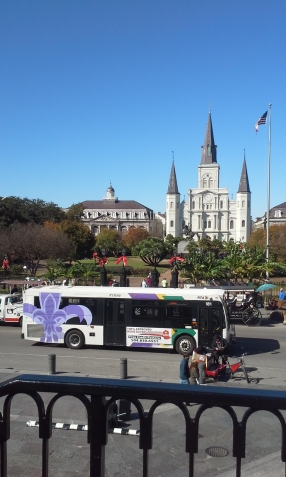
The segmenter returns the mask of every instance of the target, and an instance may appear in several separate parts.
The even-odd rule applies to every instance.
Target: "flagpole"
[[[270,102],[269,107],[269,120],[268,141],[268,177],[267,198],[267,209],[266,226],[267,224],[266,233],[266,262],[269,262],[269,242],[270,212],[270,169],[271,147],[271,121],[272,109],[272,105]],[[269,272],[267,269],[266,275],[266,279],[269,280]]]

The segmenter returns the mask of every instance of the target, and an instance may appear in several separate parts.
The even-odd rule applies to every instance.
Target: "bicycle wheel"
[[[259,326],[261,324],[262,316],[261,312],[256,308],[253,312],[252,315],[249,325],[250,326]]]
[[[251,318],[252,312],[250,308],[249,308],[243,312],[241,316],[242,320],[242,321],[244,324],[249,326],[249,325]]]

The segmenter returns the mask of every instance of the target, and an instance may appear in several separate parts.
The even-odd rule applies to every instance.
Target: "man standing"
[[[144,278],[141,284],[141,287],[147,287],[147,285],[145,280]]]
[[[180,364],[180,384],[189,384],[190,372],[188,363],[189,361],[189,355],[186,353],[184,353],[182,360]]]

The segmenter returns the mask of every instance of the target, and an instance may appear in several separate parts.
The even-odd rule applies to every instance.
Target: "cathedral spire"
[[[211,112],[209,111],[207,126],[206,131],[204,144],[202,147],[202,155],[201,164],[208,164],[217,163],[216,156],[216,146],[214,142],[213,129],[212,127]]]
[[[244,158],[241,176],[239,186],[238,192],[250,192],[249,182],[248,177],[247,169],[245,155],[245,149],[244,152]]]
[[[173,159],[172,165],[170,177],[167,194],[179,194],[177,182],[175,168],[174,164],[174,160]]]

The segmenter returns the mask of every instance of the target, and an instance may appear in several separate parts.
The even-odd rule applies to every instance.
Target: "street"
[[[90,347],[79,350],[71,350],[63,345],[45,345],[20,339],[21,329],[14,326],[0,324],[0,344],[1,370],[5,373],[39,373],[44,374],[48,372],[48,354],[56,354],[56,369],[57,373],[79,374],[84,376],[105,377],[119,378],[120,366],[120,358],[128,358],[128,377],[132,379],[177,382],[179,369],[180,357],[177,353],[166,350],[158,350],[152,351],[139,349],[118,348],[106,349]],[[240,356],[243,352],[247,355],[245,359],[247,365],[251,370],[251,374],[259,379],[259,384],[268,387],[274,384],[279,386],[286,382],[286,375],[284,376],[286,353],[286,327],[281,323],[272,323],[267,320],[263,320],[263,326],[257,327],[246,327],[237,320],[235,324],[237,337],[237,343],[232,347],[231,356]]]
[[[120,358],[128,358],[128,379],[178,383],[180,355],[163,350],[153,351],[87,348],[75,352],[63,346],[41,345],[20,339],[21,329],[16,327],[0,325],[1,362],[0,377],[1,382],[23,373],[48,374],[48,354],[56,354],[57,374],[81,376],[119,378]],[[261,387],[284,390],[286,386],[285,360],[286,354],[286,327],[281,323],[274,323],[264,320],[262,327],[250,328],[236,322],[237,342],[233,347],[229,362],[234,362],[242,352],[246,353],[245,359],[250,377],[258,380],[258,384],[247,384],[239,371],[235,380],[231,380],[229,375],[223,376],[216,384],[210,378],[208,386]],[[188,477],[188,457],[185,452],[184,435],[184,420],[179,409],[173,405],[166,403],[157,408],[154,418],[153,448],[150,452],[149,477]],[[12,477],[34,477],[40,475],[41,455],[41,443],[38,437],[38,428],[26,426],[27,421],[37,421],[37,409],[29,396],[17,395],[13,400],[11,411],[11,438],[8,443],[8,475]],[[231,454],[232,426],[230,418],[221,408],[206,410],[200,421],[199,451],[195,460],[195,476],[217,476],[230,477],[235,475],[234,467],[235,461]],[[254,465],[251,475],[258,475],[257,464],[262,460],[265,467],[275,465],[275,477],[284,475],[283,465],[280,461],[281,431],[277,418],[261,410],[250,419],[247,432],[247,454],[243,462],[248,476],[247,465]],[[89,449],[86,432],[81,431],[54,429],[50,444],[50,477],[82,477],[88,475],[89,461]],[[136,477],[142,475],[142,453],[137,436],[110,434],[106,450],[106,477]],[[86,416],[82,405],[72,397],[66,397],[58,401],[53,412],[53,421],[71,424],[86,424]],[[205,454],[209,446],[221,446],[229,451],[226,457],[211,457]],[[125,423],[127,429],[139,430],[138,415],[132,406],[131,420]],[[198,406],[194,404],[188,409],[192,417],[196,413]],[[142,401],[145,410],[150,409],[151,401]],[[46,403],[52,398],[49,394],[45,397]],[[241,410],[237,407],[236,412],[241,415]],[[5,399],[1,398],[1,409]]]

